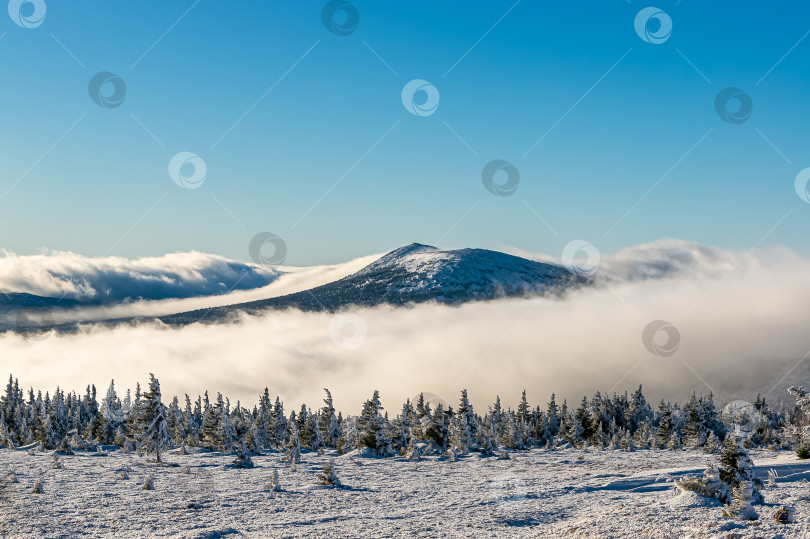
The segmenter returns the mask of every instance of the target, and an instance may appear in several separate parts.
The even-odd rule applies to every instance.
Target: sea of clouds
[[[431,303],[402,308],[386,306],[353,309],[336,315],[287,311],[242,317],[237,323],[169,328],[155,322],[109,329],[90,325],[75,334],[47,334],[32,338],[12,333],[0,334],[0,363],[26,387],[80,389],[93,382],[102,390],[115,377],[117,388],[132,387],[154,371],[167,395],[221,391],[234,402],[253,403],[266,385],[295,409],[303,402],[320,407],[324,387],[330,388],[340,409],[355,414],[374,389],[379,389],[384,403],[393,414],[400,403],[424,390],[455,406],[460,388],[467,388],[478,409],[493,402],[497,393],[506,405],[515,405],[524,387],[531,403],[544,405],[552,391],[571,402],[596,393],[633,391],[640,383],[651,398],[683,399],[693,392],[714,392],[719,405],[738,399],[753,400],[759,391],[773,401],[787,400],[784,386],[808,382],[810,343],[807,321],[810,314],[810,261],[782,247],[738,254],[676,240],[663,240],[602,257],[594,286],[578,289],[562,297],[535,297],[468,303],[455,308]],[[312,268],[279,268],[268,286],[216,297],[220,305],[245,300],[247,294],[276,295],[309,288],[352,273],[376,257],[370,256],[341,265]],[[676,327],[680,340],[670,357],[657,356],[641,339],[645,326],[660,319]],[[164,302],[137,301],[125,307],[151,313],[159,302],[166,310],[183,308]],[[31,294],[62,288],[43,277],[41,290],[29,285]],[[551,257],[509,250],[535,260],[554,261]],[[8,267],[0,262],[0,283],[10,283],[1,268]],[[171,271],[181,276],[185,271],[176,264]],[[209,297],[171,301],[212,301]]]
[[[75,300],[95,304],[113,304],[143,300],[157,300],[222,294],[235,290],[253,289],[267,285],[278,277],[279,272],[273,269],[226,259],[220,256],[196,252],[174,253],[158,257],[131,259],[116,257],[91,258],[68,252],[51,251],[36,255],[19,255],[6,251],[0,251],[0,291],[29,293],[34,295]]]

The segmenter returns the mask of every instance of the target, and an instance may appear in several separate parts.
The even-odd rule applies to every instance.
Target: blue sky
[[[331,34],[321,21],[325,2],[101,1],[45,1],[47,13],[39,26],[23,29],[10,16],[0,19],[0,67],[6,74],[0,95],[0,248],[30,254],[44,247],[95,256],[107,254],[135,257],[196,249],[248,261],[250,238],[265,230],[283,238],[289,248],[286,263],[300,265],[335,262],[416,241],[450,247],[518,248],[558,255],[569,241],[583,238],[607,253],[665,236],[734,249],[783,244],[806,254],[810,207],[794,191],[794,177],[810,164],[810,37],[809,9],[797,2],[771,6],[750,2],[659,2],[652,4],[672,18],[672,32],[662,44],[646,43],[634,30],[634,17],[649,4],[621,1],[580,3],[518,2],[353,1],[360,20],[349,36]],[[400,99],[403,87],[414,78],[430,82],[440,93],[438,109],[427,117],[411,114]],[[511,196],[495,196],[482,185],[481,169],[495,158],[514,164],[521,181]],[[725,122],[715,110],[715,96],[727,86],[742,89],[754,103],[749,119],[739,124]],[[88,83],[101,70],[115,74],[126,83],[125,101],[113,109],[100,106],[89,97]],[[178,152],[198,154],[208,171],[196,190],[174,184],[167,167]],[[33,4],[23,4],[23,16],[32,17]]]

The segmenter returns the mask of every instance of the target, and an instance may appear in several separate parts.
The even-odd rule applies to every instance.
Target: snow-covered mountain
[[[373,306],[384,304],[401,305],[431,301],[447,304],[458,304],[469,301],[552,293],[558,293],[570,286],[584,283],[561,266],[528,260],[520,257],[484,249],[441,250],[435,247],[415,243],[392,251],[358,271],[342,279],[311,289],[283,296],[245,303],[188,312],[162,317],[162,321],[171,325],[182,325],[199,320],[220,321],[237,312],[255,313],[268,309],[295,308],[306,311],[335,311],[350,305]]]

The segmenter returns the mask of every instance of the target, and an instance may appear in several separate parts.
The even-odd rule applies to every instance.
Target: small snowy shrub
[[[692,491],[704,496],[717,499],[722,502],[727,504],[730,499],[731,493],[729,486],[720,479],[720,471],[717,465],[711,464],[704,472],[703,477],[689,477],[675,481],[676,485],[681,489],[687,491]]]
[[[766,482],[766,486],[769,488],[774,488],[776,485],[776,480],[778,476],[776,471],[772,468],[768,470],[768,478]]]
[[[415,440],[415,436],[412,436],[405,454],[406,458],[411,461],[417,461],[421,460],[421,451],[418,445]]]
[[[31,491],[32,494],[39,494],[43,493],[43,482],[41,478],[38,478],[34,486]]]
[[[74,453],[70,442],[69,442],[67,437],[64,437],[59,443],[56,448],[56,451],[65,455],[73,455]]]
[[[734,436],[729,435],[726,439],[719,460],[719,465],[712,464],[705,470],[702,478],[690,477],[676,482],[677,486],[683,490],[693,491],[704,496],[715,498],[729,506],[723,513],[733,518],[752,519],[758,518],[750,505],[763,503],[763,498],[759,490],[763,486],[761,480],[755,478],[753,471],[753,464],[748,453]]]
[[[154,488],[153,479],[151,475],[147,475],[141,487],[142,490],[154,490]]]
[[[731,503],[723,510],[723,515],[729,518],[738,518],[744,520],[754,520],[759,519],[751,504],[755,502],[753,481],[747,480],[742,482],[734,488]]]
[[[278,475],[278,471],[274,468],[270,483],[265,486],[265,490],[273,491],[278,492],[282,490],[280,486]]]
[[[232,462],[233,467],[238,468],[253,468],[254,464],[250,456],[247,451],[244,440],[243,439],[240,445],[237,449],[236,458]]]
[[[52,456],[52,463],[51,465],[53,469],[62,469],[62,463],[57,453],[53,453]]]
[[[323,470],[317,477],[317,483],[322,485],[340,487],[342,486],[341,482],[337,476],[335,471],[335,467],[332,458],[330,458]]]

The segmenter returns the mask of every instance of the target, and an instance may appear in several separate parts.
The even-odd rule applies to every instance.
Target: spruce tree
[[[383,409],[379,397],[379,391],[375,390],[371,399],[366,401],[358,421],[358,426],[360,441],[361,445],[372,450],[381,456],[390,456],[393,452],[390,440],[387,433],[388,429],[387,422],[382,414]]]
[[[289,439],[287,443],[287,457],[291,464],[292,465],[301,461],[301,447],[297,425],[294,421],[290,421],[289,426],[290,432]]]
[[[671,407],[669,403],[664,403],[663,398],[659,405],[660,419],[656,431],[656,435],[658,439],[658,447],[665,447],[669,442],[674,429],[674,424]]]
[[[165,407],[162,403],[159,381],[150,373],[149,391],[143,394],[143,403],[142,407],[140,433],[138,440],[138,448],[141,453],[147,454],[154,454],[157,462],[162,462],[161,453],[169,449],[173,442],[168,430]]]
[[[410,438],[409,442],[405,456],[408,460],[415,461],[419,461],[422,455],[418,443],[416,439],[415,433],[412,432]],[[416,429],[413,426],[412,429]]]
[[[219,449],[222,447],[221,428],[221,417],[208,402],[206,405],[202,415],[201,434],[202,442],[203,446],[209,449]]]
[[[324,388],[326,395],[324,402],[325,406],[321,409],[319,428],[321,432],[323,442],[326,447],[337,448],[337,443],[341,436],[336,414],[331,393],[328,389]]]
[[[442,403],[438,403],[435,410],[432,415],[432,419],[427,429],[425,429],[425,435],[430,441],[432,446],[440,452],[443,452],[447,449],[449,440],[449,428],[447,422],[447,418]]]
[[[360,434],[358,428],[358,420],[356,417],[348,416],[343,421],[341,429],[343,434],[341,438],[338,442],[338,447],[337,447],[339,454],[344,454],[360,448]]]

